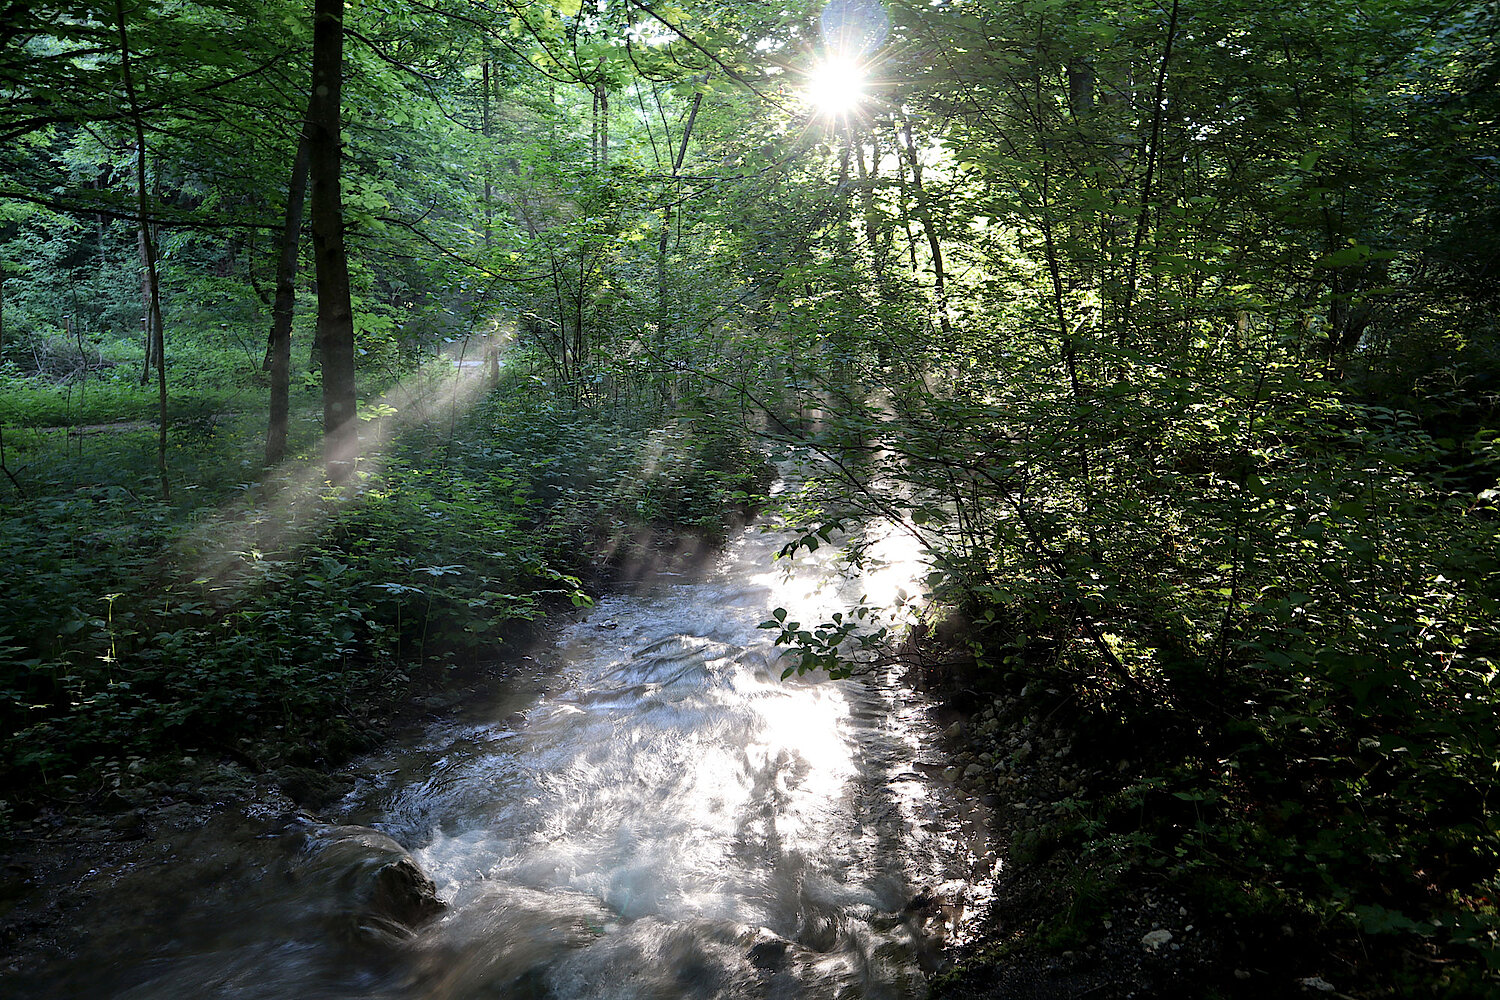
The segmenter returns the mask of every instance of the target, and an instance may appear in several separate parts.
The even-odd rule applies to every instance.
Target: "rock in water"
[[[443,912],[445,906],[437,896],[435,885],[431,878],[408,855],[380,867],[374,875],[374,887],[370,901],[371,910],[378,915],[390,918],[405,926],[414,928]]]
[[[299,872],[313,883],[333,913],[353,917],[359,927],[380,936],[410,937],[412,931],[445,910],[445,905],[437,896],[434,883],[400,843],[382,832],[362,826],[339,826],[303,820],[303,857]]]

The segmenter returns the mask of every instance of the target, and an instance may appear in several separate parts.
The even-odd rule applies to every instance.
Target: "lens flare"
[[[817,112],[830,117],[846,116],[856,110],[866,97],[867,73],[864,67],[855,60],[841,57],[827,57],[815,66],[808,74],[805,92],[806,100]]]

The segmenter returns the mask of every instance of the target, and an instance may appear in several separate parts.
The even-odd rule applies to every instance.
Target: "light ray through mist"
[[[320,450],[305,460],[288,460],[262,482],[250,488],[252,499],[246,504],[227,504],[215,517],[187,532],[175,548],[197,583],[215,589],[229,588],[242,570],[256,566],[273,553],[283,557],[314,539],[327,525],[339,507],[318,502],[331,490]],[[461,355],[456,359],[434,360],[391,386],[361,408],[373,417],[361,420],[355,477],[341,492],[355,496],[386,468],[391,447],[407,432],[433,424],[450,426],[470,410],[492,386],[489,366]],[[511,339],[507,335],[498,338],[503,346]]]

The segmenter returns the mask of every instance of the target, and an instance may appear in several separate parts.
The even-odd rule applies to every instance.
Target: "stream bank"
[[[1294,995],[1242,969],[1227,968],[1224,930],[1165,882],[1124,885],[1105,881],[1119,872],[1098,872],[1097,861],[1058,847],[1058,829],[1131,764],[1099,744],[1062,690],[1030,681],[1008,686],[1003,679],[945,672],[934,689],[951,714],[944,738],[953,756],[946,776],[990,808],[991,835],[1002,856],[994,888],[994,901],[971,940],[953,951],[953,966],[934,980],[934,1000],[1039,1000]],[[952,662],[953,648],[935,649],[907,648],[914,672],[922,675],[936,657]]]
[[[251,742],[149,759],[139,758],[103,773],[96,791],[73,799],[41,794],[0,830],[0,950],[0,981],[76,956],[98,919],[100,900],[118,896],[118,883],[139,873],[171,870],[182,857],[183,845],[269,836],[307,818],[317,818],[351,792],[361,778],[354,762],[380,747],[418,739],[422,733],[500,686],[535,692],[547,686],[533,655],[590,613],[557,599],[539,621],[514,624],[508,631],[505,659],[467,663],[459,669],[413,677],[404,697],[374,697],[348,702],[344,716],[323,720],[317,732],[278,726]],[[642,586],[699,569],[718,551],[715,539],[687,531],[638,531],[630,538],[628,562],[595,561],[589,581],[593,590]],[[119,901],[122,912],[138,908],[128,897]]]
[[[777,536],[744,531],[708,570],[668,570],[606,599],[487,683],[477,683],[440,719],[361,759],[334,781],[349,790],[327,804],[323,820],[298,815],[295,802],[233,759],[183,763],[182,781],[148,789],[155,803],[51,833],[39,816],[13,864],[6,932],[15,946],[4,976],[21,996],[475,997],[496,987],[549,996],[858,996],[896,1000],[922,995],[948,944],[961,939],[992,868],[971,803],[929,772],[941,734],[928,703],[888,672],[853,681],[781,680],[778,654],[759,625],[776,606],[813,621],[854,597],[831,551],[793,566],[771,566]],[[350,898],[351,878],[309,861],[308,842],[354,844],[358,870],[391,867],[390,836],[432,877],[447,910],[402,932],[370,900]]]
[[[1171,763],[1183,740],[1169,713],[1150,708],[1105,713],[1060,674],[975,671],[961,634],[937,630],[903,649],[914,676],[945,707],[945,741],[952,761],[945,775],[989,808],[992,841],[1000,855],[992,905],[970,939],[952,951],[953,965],[933,980],[933,1000],[1119,1000],[1146,998],[1257,1000],[1261,998],[1488,998],[1482,963],[1426,945],[1396,947],[1391,937],[1359,936],[1347,920],[1330,921],[1315,910],[1250,895],[1234,879],[1242,870],[1231,857],[1189,866],[1158,839],[1162,820],[1140,796],[1141,788],[1193,805]]]

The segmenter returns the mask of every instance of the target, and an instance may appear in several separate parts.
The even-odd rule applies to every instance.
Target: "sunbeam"
[[[179,544],[179,552],[196,554],[196,583],[216,589],[234,587],[243,582],[246,568],[262,561],[263,554],[286,553],[313,539],[326,525],[336,506],[318,502],[329,488],[320,455],[300,463],[288,462],[252,490],[250,504],[228,506],[189,533]],[[367,402],[359,436],[358,473],[348,489],[355,492],[384,469],[390,446],[409,430],[436,422],[449,423],[473,407],[491,386],[494,370],[488,354],[483,362],[461,356],[428,364]],[[502,346],[509,344],[509,335],[497,337]]]

